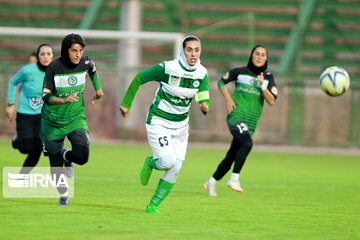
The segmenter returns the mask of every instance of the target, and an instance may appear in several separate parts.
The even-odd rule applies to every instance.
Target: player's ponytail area
[[[331,152],[327,154],[319,153],[258,150],[255,145],[246,162],[239,178],[245,193],[238,193],[230,190],[226,185],[230,172],[217,184],[217,197],[209,197],[203,185],[226,152],[227,146],[218,146],[202,147],[189,143],[186,157],[174,187],[162,206],[160,214],[144,213],[144,208],[164,172],[154,170],[147,186],[140,185],[139,172],[146,156],[151,155],[151,150],[147,143],[91,143],[89,163],[85,166],[79,167],[75,166],[75,185],[74,198],[70,199],[68,206],[57,206],[58,198],[5,198],[1,195],[0,208],[0,239],[168,239],[285,239],[298,240],[311,239],[349,239],[360,239],[358,224],[360,220],[360,160],[359,155],[344,155]],[[0,161],[1,168],[21,166],[24,157],[10,146],[10,139],[0,139],[1,150]],[[43,167],[49,166],[48,159],[42,156],[38,166]]]

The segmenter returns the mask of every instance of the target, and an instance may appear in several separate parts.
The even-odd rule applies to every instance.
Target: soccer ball
[[[348,73],[342,68],[337,66],[333,66],[325,69],[322,73],[320,77],[320,85],[323,92],[330,96],[334,97],[343,95],[348,89],[350,84],[350,79]]]

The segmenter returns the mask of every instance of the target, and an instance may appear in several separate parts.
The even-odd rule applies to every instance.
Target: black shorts
[[[235,139],[242,140],[242,139],[250,137],[251,139],[251,133],[250,135],[249,129],[247,125],[244,121],[240,120],[236,120],[238,121],[234,121],[228,122],[228,127],[230,131],[230,132]]]
[[[72,145],[74,144],[89,148],[90,142],[88,132],[86,129],[77,129],[71,132],[66,136]],[[47,156],[50,154],[56,154],[62,150],[64,146],[64,142],[65,138],[63,138],[58,140],[50,141],[43,142],[43,151],[45,156]]]
[[[16,124],[17,140],[31,139],[36,138],[40,138],[40,130],[41,118],[41,114],[33,115],[23,114],[21,113],[17,113],[16,120]]]

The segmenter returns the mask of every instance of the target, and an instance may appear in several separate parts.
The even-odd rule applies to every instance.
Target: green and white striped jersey
[[[189,109],[193,98],[198,102],[205,102],[210,103],[209,98],[209,78],[206,68],[201,65],[194,70],[190,71],[183,67],[179,61],[177,59],[170,61],[165,61],[154,66],[139,72],[128,89],[122,102],[122,106],[126,107],[130,109],[133,100],[137,90],[140,85],[150,81],[156,81],[160,83],[156,92],[155,97],[147,115],[146,123],[152,125],[156,124],[161,125],[164,127],[173,129],[180,128],[188,124]]]

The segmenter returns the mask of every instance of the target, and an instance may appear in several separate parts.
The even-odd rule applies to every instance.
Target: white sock
[[[209,177],[211,178],[207,181],[211,184],[213,184],[217,183],[217,180],[212,177]]]
[[[229,178],[232,180],[238,181],[239,179],[239,173],[232,173],[231,177]]]

